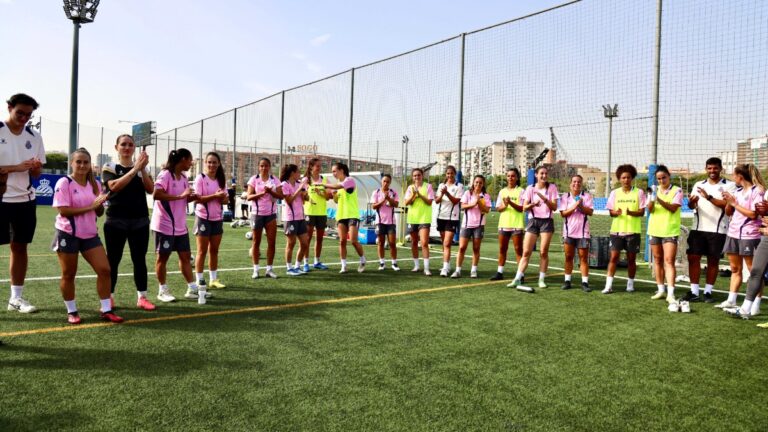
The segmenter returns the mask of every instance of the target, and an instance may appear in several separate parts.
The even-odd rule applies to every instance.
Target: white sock
[[[635,279],[631,278],[627,280],[627,289],[634,289],[634,280]]]
[[[320,263],[320,261],[319,257],[314,257],[314,263],[315,265]]]
[[[449,270],[450,268],[450,262],[445,261],[444,260],[442,269],[445,270]]]
[[[196,280],[199,281],[203,280],[204,278],[204,273],[196,273]]]
[[[664,284],[657,284],[657,291],[659,292],[663,292],[665,291],[665,287]]]
[[[22,296],[23,289],[23,285],[11,285],[11,299],[21,298]]]
[[[308,260],[307,258],[303,258],[302,263],[304,265],[308,265]]]
[[[571,274],[565,274],[564,277],[564,279],[566,282],[570,282],[571,280]]]
[[[271,265],[267,265],[266,267],[266,271],[271,271],[273,270],[273,266]]]
[[[737,295],[739,295],[735,292],[729,292],[728,298],[728,302],[731,303],[735,304],[737,300]]]
[[[109,298],[105,299],[100,299],[101,308],[101,312],[107,312],[111,311],[111,303]]]
[[[261,267],[257,264],[253,265],[253,268],[254,272],[259,272],[260,268]]]
[[[606,279],[605,288],[607,289],[611,289],[614,278],[614,277],[607,276]],[[629,288],[629,282],[627,285],[628,285]]]
[[[705,294],[711,294],[713,290],[713,285],[711,284],[706,284],[705,287]]]
[[[76,302],[74,299],[70,301],[64,301],[66,308],[68,313],[74,313],[78,312],[76,304]]]
[[[674,289],[675,289],[674,285],[671,285],[667,287],[667,295],[670,296],[674,296]]]
[[[414,266],[414,268],[418,269],[419,267],[419,260],[418,258],[414,258],[413,260]]]
[[[137,291],[137,295],[138,299],[145,298],[147,297],[147,291]]]
[[[582,279],[582,283],[588,283],[588,276],[586,277],[582,276],[581,281]]]
[[[159,286],[159,291],[162,292],[168,291],[168,287],[167,284],[162,284],[160,285]]]
[[[297,261],[295,261],[294,266],[295,268],[299,268],[300,267],[300,263],[297,259]]]
[[[429,269],[429,258],[424,258],[423,260],[423,264],[425,269]]]
[[[197,291],[198,289],[198,287],[196,283],[194,282],[192,282],[187,284],[189,289],[193,291]]]
[[[471,268],[471,272],[476,273],[478,268],[476,267],[478,266],[474,265]]]
[[[346,268],[347,264],[347,260],[345,259],[341,259],[341,266],[342,268]]]
[[[692,282],[691,287],[691,291],[694,295],[698,296],[700,292],[700,288],[699,284],[693,284]]]
[[[543,272],[539,272],[539,280],[542,281],[545,279],[546,275],[547,274]]]
[[[504,266],[498,266],[497,268],[497,272],[499,273],[503,273],[504,269]]]
[[[753,308],[757,308],[759,309],[762,297],[758,296],[757,296],[753,302],[752,307]]]
[[[216,280],[218,279],[217,274],[217,270],[209,270],[209,278],[212,280]]]
[[[379,258],[379,264],[383,266],[384,264],[385,266],[385,259],[383,258]]]
[[[366,262],[366,258],[363,254],[361,257],[360,255],[360,263],[362,264],[366,264],[367,260]]]
[[[289,271],[292,269],[292,265],[291,262],[287,262],[286,265],[286,270]]]
[[[397,265],[397,259],[392,259],[391,262],[392,265]]]
[[[750,314],[752,307],[753,301],[750,301],[745,299],[743,303],[742,302],[741,311],[744,312],[746,314]]]
[[[519,281],[520,280],[524,277],[524,273],[519,271],[516,274],[515,279]]]

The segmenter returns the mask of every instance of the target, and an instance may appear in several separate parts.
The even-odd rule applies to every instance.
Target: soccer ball
[[[252,240],[253,236],[253,232],[251,231],[249,231],[245,233],[245,238],[248,240]]]

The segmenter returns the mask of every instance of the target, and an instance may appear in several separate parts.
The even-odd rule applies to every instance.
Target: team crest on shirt
[[[163,244],[163,248],[166,249],[170,248],[170,244],[169,241],[165,240]]]
[[[50,180],[45,178],[40,179],[38,187],[35,188],[35,193],[37,196],[48,197],[53,196],[54,192],[50,185]],[[57,188],[55,192],[59,192],[59,188]]]
[[[30,149],[32,148],[32,145],[30,141],[28,139],[25,144],[25,148],[29,150]]]

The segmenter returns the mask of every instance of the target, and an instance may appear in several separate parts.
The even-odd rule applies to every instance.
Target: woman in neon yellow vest
[[[332,174],[339,182],[335,184],[326,184],[325,188],[331,190],[337,190],[336,194],[338,201],[336,217],[339,236],[340,241],[339,246],[341,261],[341,269],[339,273],[347,273],[347,241],[350,241],[360,258],[358,272],[362,273],[365,268],[366,260],[363,249],[358,238],[359,212],[357,190],[355,180],[349,176],[349,169],[345,163],[337,162],[332,167]]]
[[[429,265],[429,234],[431,225],[432,213],[432,203],[434,199],[434,192],[431,185],[423,182],[423,171],[418,168],[412,169],[412,176],[413,184],[408,187],[405,196],[405,205],[409,207],[407,215],[407,231],[410,235],[411,239],[411,247],[414,264],[413,272],[419,272],[418,248],[418,244],[421,243],[422,254],[424,265],[424,275],[431,276]]]
[[[507,259],[508,246],[511,238],[514,248],[517,262],[519,263],[523,253],[524,216],[522,204],[522,195],[523,189],[519,186],[520,176],[520,171],[514,167],[508,169],[506,173],[507,187],[499,191],[496,203],[496,209],[500,214],[498,225],[498,235],[499,251],[497,272],[490,280],[503,280],[503,275],[504,265]]]
[[[320,175],[322,165],[320,159],[314,158],[309,160],[305,176],[311,185],[308,189],[308,198],[304,203],[304,212],[308,227],[308,242],[311,243],[314,231],[317,231],[314,249],[314,263],[312,268],[318,270],[326,270],[329,268],[320,261],[324,236],[327,225],[327,200],[332,198],[330,191],[326,191],[327,180]],[[308,259],[309,247],[306,255],[302,257],[297,254],[297,261],[303,261],[303,271],[309,271]]]
[[[626,251],[628,278],[626,288],[627,292],[634,292],[634,280],[636,273],[636,256],[640,249],[642,217],[645,215],[646,197],[643,189],[633,186],[633,182],[637,174],[636,168],[630,164],[624,164],[617,167],[615,174],[620,183],[620,187],[611,191],[606,206],[612,219],[609,244],[610,254],[610,259],[608,264],[606,282],[603,294],[609,294],[613,292],[612,285],[622,250]]]
[[[650,215],[648,226],[648,235],[654,262],[656,283],[658,290],[652,299],[666,299],[668,303],[676,302],[674,295],[674,286],[676,275],[675,262],[680,232],[681,214],[680,210],[683,200],[683,190],[671,184],[671,176],[666,166],[658,165],[656,173],[656,178],[658,186],[652,195],[648,207]],[[664,284],[665,278],[667,283],[666,291]]]

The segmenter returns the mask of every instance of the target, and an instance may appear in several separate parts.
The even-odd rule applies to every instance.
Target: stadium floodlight
[[[73,153],[77,147],[77,100],[78,78],[79,44],[79,31],[80,25],[93,22],[95,18],[100,0],[63,0],[63,5],[64,11],[68,19],[72,20],[74,27],[71,90],[70,117],[69,154]]]
[[[613,118],[618,117],[618,105],[614,104],[612,107],[609,103],[609,105],[603,105],[604,116],[609,119],[608,147],[608,151],[607,170],[606,174],[605,197],[607,198],[610,192],[611,176],[611,164],[612,142],[612,126]]]

